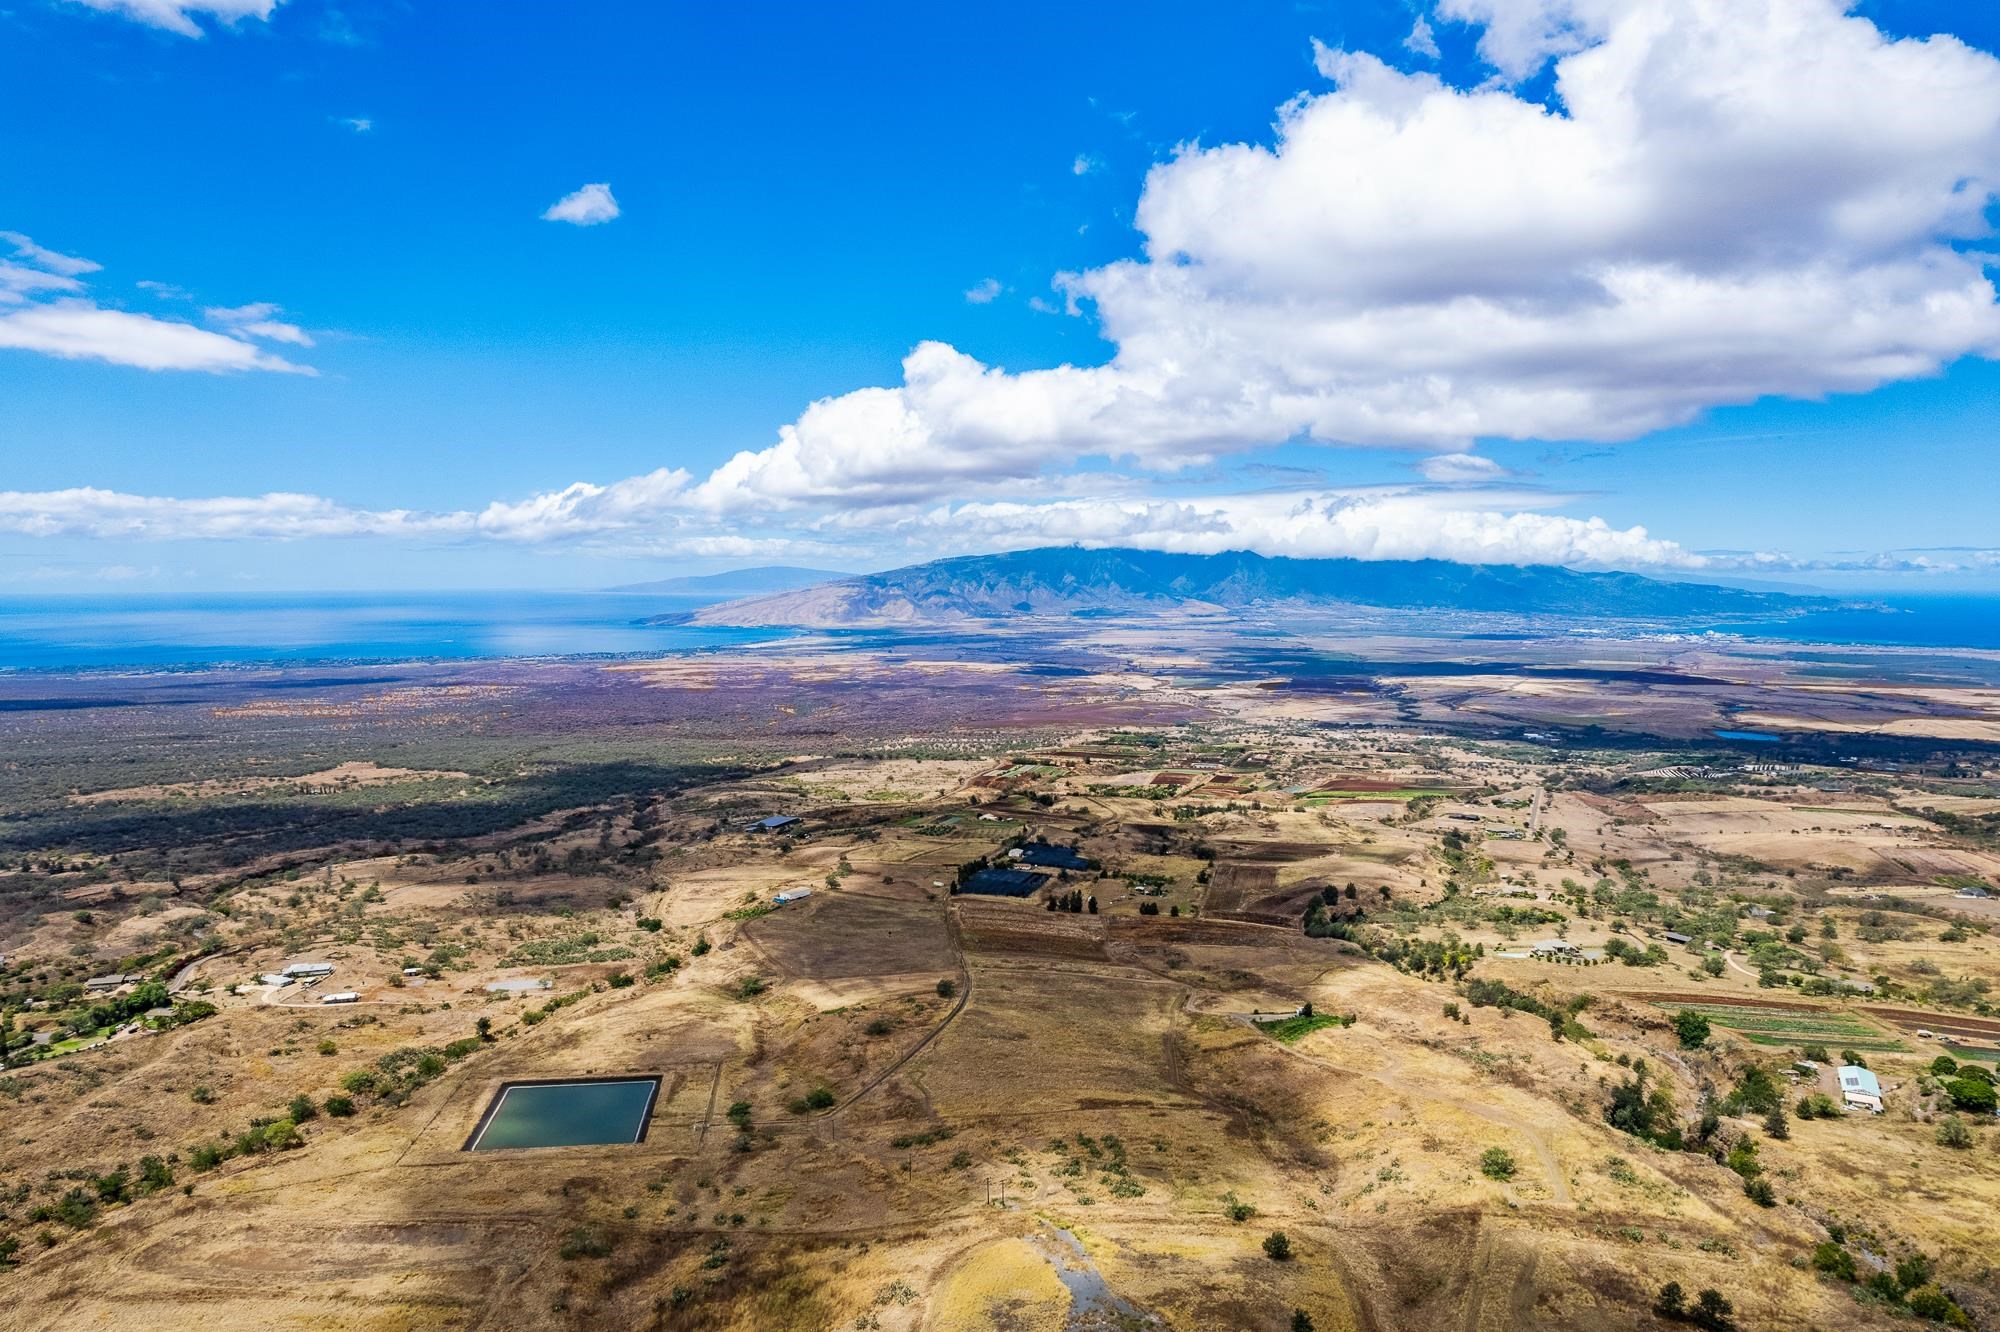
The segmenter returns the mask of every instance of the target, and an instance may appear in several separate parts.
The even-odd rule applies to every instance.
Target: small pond
[[[465,1146],[467,1151],[608,1144],[628,1144],[643,1141],[660,1083],[658,1077],[556,1081],[516,1081],[503,1085]]]

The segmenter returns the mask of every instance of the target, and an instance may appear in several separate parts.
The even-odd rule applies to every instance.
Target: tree
[[[1660,1317],[1678,1321],[1686,1316],[1686,1300],[1684,1291],[1679,1283],[1670,1281],[1659,1290],[1654,1306],[1654,1312]]]
[[[1759,1176],[1745,1179],[1744,1192],[1753,1202],[1762,1207],[1774,1207],[1776,1203],[1775,1193],[1768,1180]]]
[[[946,978],[938,981],[935,988],[937,995],[944,998],[953,998],[956,993],[956,986],[953,980]]]
[[[1697,1301],[1688,1318],[1697,1326],[1715,1332],[1724,1332],[1734,1328],[1732,1304],[1715,1289],[1706,1288],[1698,1293]]]
[[[1504,1181],[1513,1178],[1517,1170],[1517,1163],[1511,1154],[1503,1148],[1495,1146],[1485,1150],[1480,1159],[1480,1167],[1483,1174],[1492,1179]]]
[[[351,1117],[355,1112],[355,1105],[352,1099],[346,1096],[337,1094],[327,1097],[324,1106],[326,1113],[333,1118],[342,1118]]]
[[[1693,1049],[1702,1047],[1709,1039],[1712,1025],[1706,1016],[1696,1011],[1683,1009],[1678,1012],[1673,1020],[1676,1033],[1683,1048]]]
[[[1937,1126],[1935,1137],[1938,1144],[1947,1148],[1960,1149],[1970,1148],[1973,1144],[1973,1134],[1963,1119],[1956,1115],[1946,1115]]]
[[[1786,1113],[1783,1105],[1779,1104],[1773,1107],[1765,1117],[1764,1126],[1767,1135],[1774,1140],[1787,1140],[1790,1136]]]
[[[1267,1256],[1273,1261],[1282,1262],[1289,1261],[1292,1256],[1291,1246],[1287,1235],[1281,1231],[1274,1231],[1263,1240],[1262,1247]]]
[[[1309,1001],[1301,1005],[1297,1015],[1302,1018],[1310,1018],[1314,1016],[1314,1011],[1313,1006]]]
[[[1290,1322],[1290,1332],[1315,1332],[1315,1324],[1310,1315],[1304,1309],[1295,1309]]]
[[[1956,1109],[1975,1114],[1992,1115],[2000,1098],[1992,1084],[1962,1075],[1943,1084]]]
[[[301,1123],[316,1117],[318,1108],[310,1097],[304,1094],[299,1094],[292,1099],[288,1106],[288,1114],[294,1123]]]
[[[1089,914],[1098,914],[1098,899],[1093,895],[1087,898],[1087,910]]]
[[[495,1039],[493,1035],[493,1020],[488,1016],[481,1016],[475,1024],[478,1037],[483,1041],[491,1041]]]

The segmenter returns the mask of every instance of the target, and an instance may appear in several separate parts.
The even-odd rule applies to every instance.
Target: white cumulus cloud
[[[988,304],[995,300],[1003,291],[1002,285],[997,279],[988,277],[975,284],[964,293],[964,298],[968,303],[980,305]]]
[[[63,359],[93,360],[153,370],[191,370],[218,373],[252,370],[313,374],[312,370],[261,348],[252,339],[261,338],[310,347],[311,339],[295,326],[270,319],[279,307],[267,305],[209,310],[209,317],[223,325],[220,330],[103,306],[89,296],[81,275],[100,271],[100,265],[43,247],[16,232],[0,232],[0,240],[12,245],[17,262],[0,261],[0,348],[35,352]]]
[[[209,307],[203,312],[209,320],[251,337],[308,347],[314,346],[313,339],[297,325],[274,318],[283,308],[271,303],[260,302],[238,307]]]
[[[30,536],[154,540],[259,539],[284,540],[317,537],[448,535],[472,530],[472,519],[466,514],[423,514],[406,510],[368,511],[309,494],[275,493],[251,497],[180,498],[136,495],[91,487],[40,492],[0,491],[0,531]]]
[[[1419,56],[1432,60],[1438,59],[1441,53],[1436,41],[1434,31],[1427,18],[1420,13],[1416,18],[1410,33],[1406,37],[1403,44],[1406,49]]]
[[[570,223],[579,226],[591,226],[611,221],[621,215],[621,210],[607,183],[590,183],[565,196],[552,205],[541,215],[544,220]]]
[[[1487,58],[1516,70],[1556,57],[1553,107],[1496,86],[1461,88],[1360,54],[1320,48],[1316,65],[1334,86],[1285,104],[1273,143],[1188,147],[1150,172],[1136,214],[1145,256],[1063,278],[1066,296],[1094,312],[1116,351],[1106,364],[1009,373],[942,344],[921,344],[905,362],[905,382],[816,402],[768,448],[735,457],[694,493],[719,507],[944,495],[969,479],[1025,478],[1079,453],[1164,467],[1291,439],[1463,453],[1481,437],[1622,440],[1768,395],[1811,398],[1934,373],[1959,356],[2000,354],[2000,305],[1977,243],[2000,177],[2000,61],[1947,36],[1895,41],[1833,0],[1458,0],[1445,13],[1484,24]]]
[[[0,241],[12,246],[14,257],[48,273],[69,277],[100,271],[102,266],[91,260],[65,254],[40,245],[24,234],[12,231],[0,231]]]
[[[1418,470],[1429,481],[1445,484],[1457,484],[1489,482],[1507,475],[1506,469],[1492,459],[1469,453],[1433,454],[1418,461]]]
[[[198,15],[229,26],[247,17],[266,21],[283,0],[70,0],[96,10],[119,14],[144,24],[186,36],[198,38],[204,35],[202,27],[195,21]]]

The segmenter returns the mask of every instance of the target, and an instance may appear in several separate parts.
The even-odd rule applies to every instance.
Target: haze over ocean
[[[286,594],[0,598],[0,671],[356,660],[458,659],[659,652],[728,646],[784,637],[782,630],[671,627],[645,624],[646,619],[709,604],[714,598],[596,593],[455,591],[425,594]]]
[[[645,621],[713,603],[721,598],[537,591],[369,594],[221,594],[175,597],[140,595],[0,597],[0,671],[93,669],[352,660],[466,659],[672,652],[724,647],[782,639],[789,630],[658,625]],[[1858,599],[1855,606],[1780,619],[1714,626],[1716,632],[1801,642],[2000,650],[2000,595],[1894,595]]]

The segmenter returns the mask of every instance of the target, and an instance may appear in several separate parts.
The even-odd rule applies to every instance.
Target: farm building
[[[801,821],[797,816],[779,814],[766,817],[750,824],[750,830],[754,832],[774,832],[784,829]]]
[[[301,962],[291,964],[285,967],[282,974],[291,977],[316,977],[330,975],[335,969],[332,963],[314,962]]]
[[[321,1000],[322,1004],[338,1004],[357,1003],[361,997],[355,992],[338,992],[322,996]]]
[[[1663,935],[1664,940],[1670,943],[1685,945],[1691,942],[1690,936],[1676,931],[1666,931]]]
[[[86,990],[93,993],[102,993],[117,989],[128,983],[140,981],[144,977],[137,975],[113,974],[88,978],[85,983]]]
[[[774,896],[773,901],[775,905],[781,906],[810,897],[812,893],[811,887],[800,887],[782,891]]]
[[[1841,1065],[1836,1073],[1844,1105],[1850,1109],[1857,1109],[1879,1114],[1884,1110],[1880,1083],[1873,1071],[1854,1065]]]
[[[1568,957],[1580,955],[1581,949],[1576,945],[1564,940],[1546,940],[1534,945],[1531,950],[1531,957]]]

